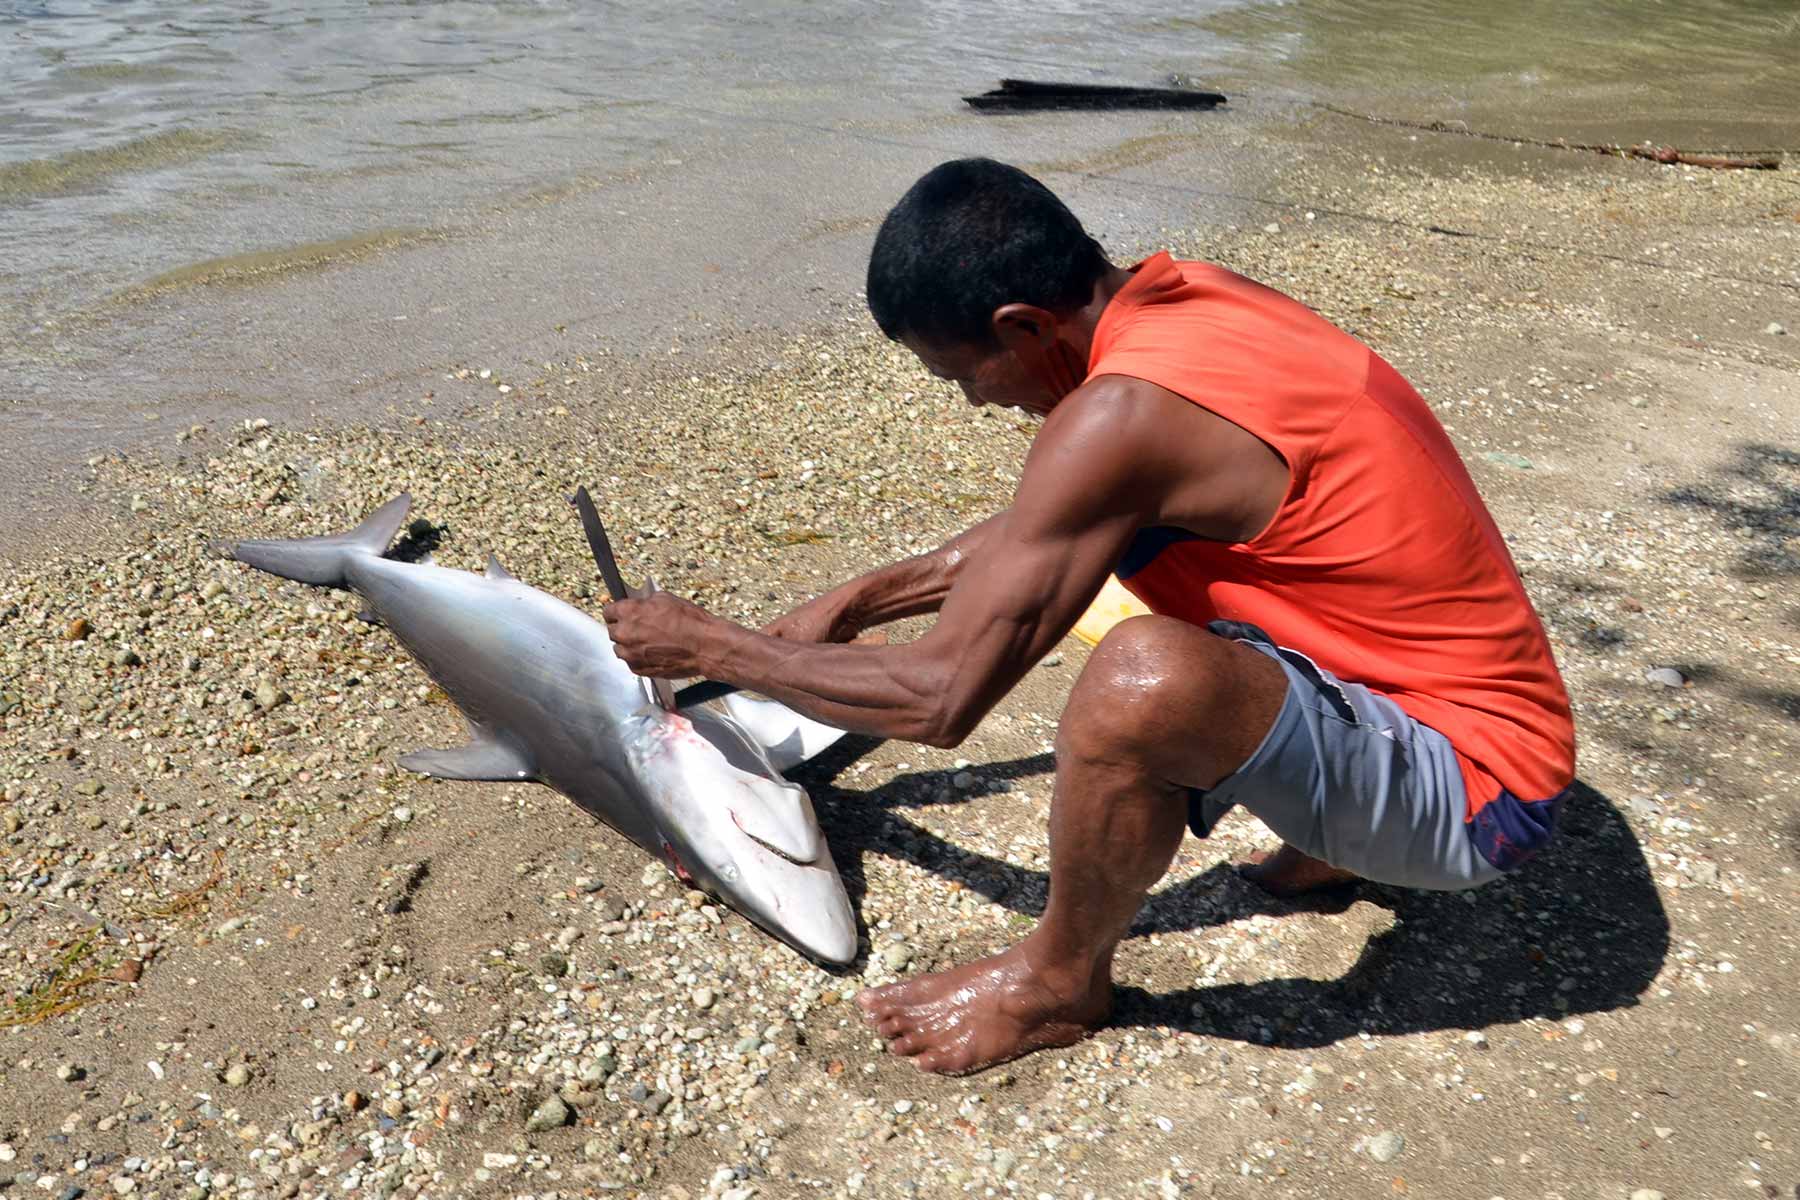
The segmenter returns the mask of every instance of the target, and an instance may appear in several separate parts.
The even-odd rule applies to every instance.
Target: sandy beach
[[[631,236],[670,193],[629,178],[512,211],[511,267],[485,292],[442,297],[427,265],[495,251],[450,238],[429,261],[400,243],[155,298],[131,337],[196,336],[190,375],[131,384],[143,402],[23,487],[0,590],[0,1178],[11,1195],[281,1196],[1263,1196],[1800,1197],[1800,454],[1800,191],[1791,172],[1707,171],[1366,124],[1293,104],[1208,117],[866,128],[857,170],[793,169],[825,184],[797,205],[776,173],[728,184],[735,157],[685,166],[681,197],[730,192],[729,215],[674,241]],[[1299,298],[1376,347],[1422,390],[1466,456],[1544,618],[1577,707],[1583,784],[1554,850],[1517,876],[1464,896],[1366,886],[1329,907],[1269,902],[1225,866],[1274,839],[1242,813],[1183,850],[1122,950],[1115,1020],[1089,1042],[964,1080],[925,1077],[885,1054],[848,1002],[859,988],[999,949],[1029,928],[1044,900],[1053,728],[1086,651],[1066,642],[954,753],[856,738],[802,772],[865,929],[864,952],[847,972],[825,972],[718,906],[544,787],[437,783],[397,771],[399,753],[458,739],[461,720],[385,630],[356,620],[355,598],[279,582],[217,558],[211,539],[335,532],[403,489],[416,499],[404,550],[475,570],[492,550],[520,578],[595,611],[599,586],[564,494],[593,485],[625,566],[736,620],[761,622],[848,574],[930,545],[1005,504],[1032,428],[1016,415],[973,412],[873,329],[854,291],[875,218],[919,168],[1003,139],[1126,260],[1164,247],[1231,266]],[[585,205],[626,213],[601,265],[572,253]],[[347,269],[384,279],[339,323],[320,318]],[[498,344],[482,314],[529,307],[531,336]],[[576,270],[586,281],[543,303],[541,278]],[[788,154],[825,161],[843,148],[825,136]]]

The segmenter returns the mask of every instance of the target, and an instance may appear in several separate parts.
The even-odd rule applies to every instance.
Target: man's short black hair
[[[1103,251],[1066,206],[1042,183],[1015,167],[985,158],[968,158],[942,163],[920,178],[886,216],[875,241],[868,270],[866,294],[873,317],[887,337],[897,340],[910,333],[930,345],[994,345],[990,318],[995,309],[1009,303],[1029,303],[1057,313],[1075,310],[1090,301],[1094,285],[1109,266]]]

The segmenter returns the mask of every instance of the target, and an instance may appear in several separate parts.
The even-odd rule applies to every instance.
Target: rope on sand
[[[1314,107],[1338,115],[1371,123],[1524,145],[1598,153],[1613,157],[1642,159],[1667,164],[1681,164],[1711,169],[1779,170],[1783,157],[1797,152],[1790,150],[1724,150],[1690,151],[1647,143],[1630,146],[1602,143],[1576,143],[1561,139],[1549,140],[1472,130],[1458,122],[1431,121],[1419,122],[1364,113],[1321,102],[1314,102]]]

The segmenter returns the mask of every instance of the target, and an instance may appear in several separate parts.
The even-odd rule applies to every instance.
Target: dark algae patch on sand
[[[241,148],[254,141],[247,133],[227,129],[213,130],[179,128],[136,138],[108,147],[72,151],[56,156],[0,165],[0,202],[16,202],[65,194],[97,186],[126,173],[154,170],[184,164],[225,150]]]
[[[165,272],[115,295],[114,301],[126,302],[177,288],[239,283],[360,259],[386,249],[441,238],[447,235],[425,229],[388,229],[291,246],[208,259]]]

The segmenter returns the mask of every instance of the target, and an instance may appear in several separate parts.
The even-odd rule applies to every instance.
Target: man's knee
[[[1112,628],[1091,654],[1073,690],[1059,727],[1059,748],[1078,753],[1121,753],[1154,737],[1173,711],[1200,717],[1193,709],[1197,701],[1204,701],[1215,687],[1216,653],[1228,644],[1197,626],[1172,618],[1152,614],[1130,617]]]
[[[1069,762],[1136,762],[1155,774],[1199,778],[1217,774],[1219,762],[1233,767],[1266,729],[1285,689],[1285,675],[1269,657],[1187,622],[1155,615],[1133,617],[1114,627],[1093,652],[1072,693],[1058,730],[1058,756]],[[1257,726],[1254,730],[1239,729],[1246,721]]]

